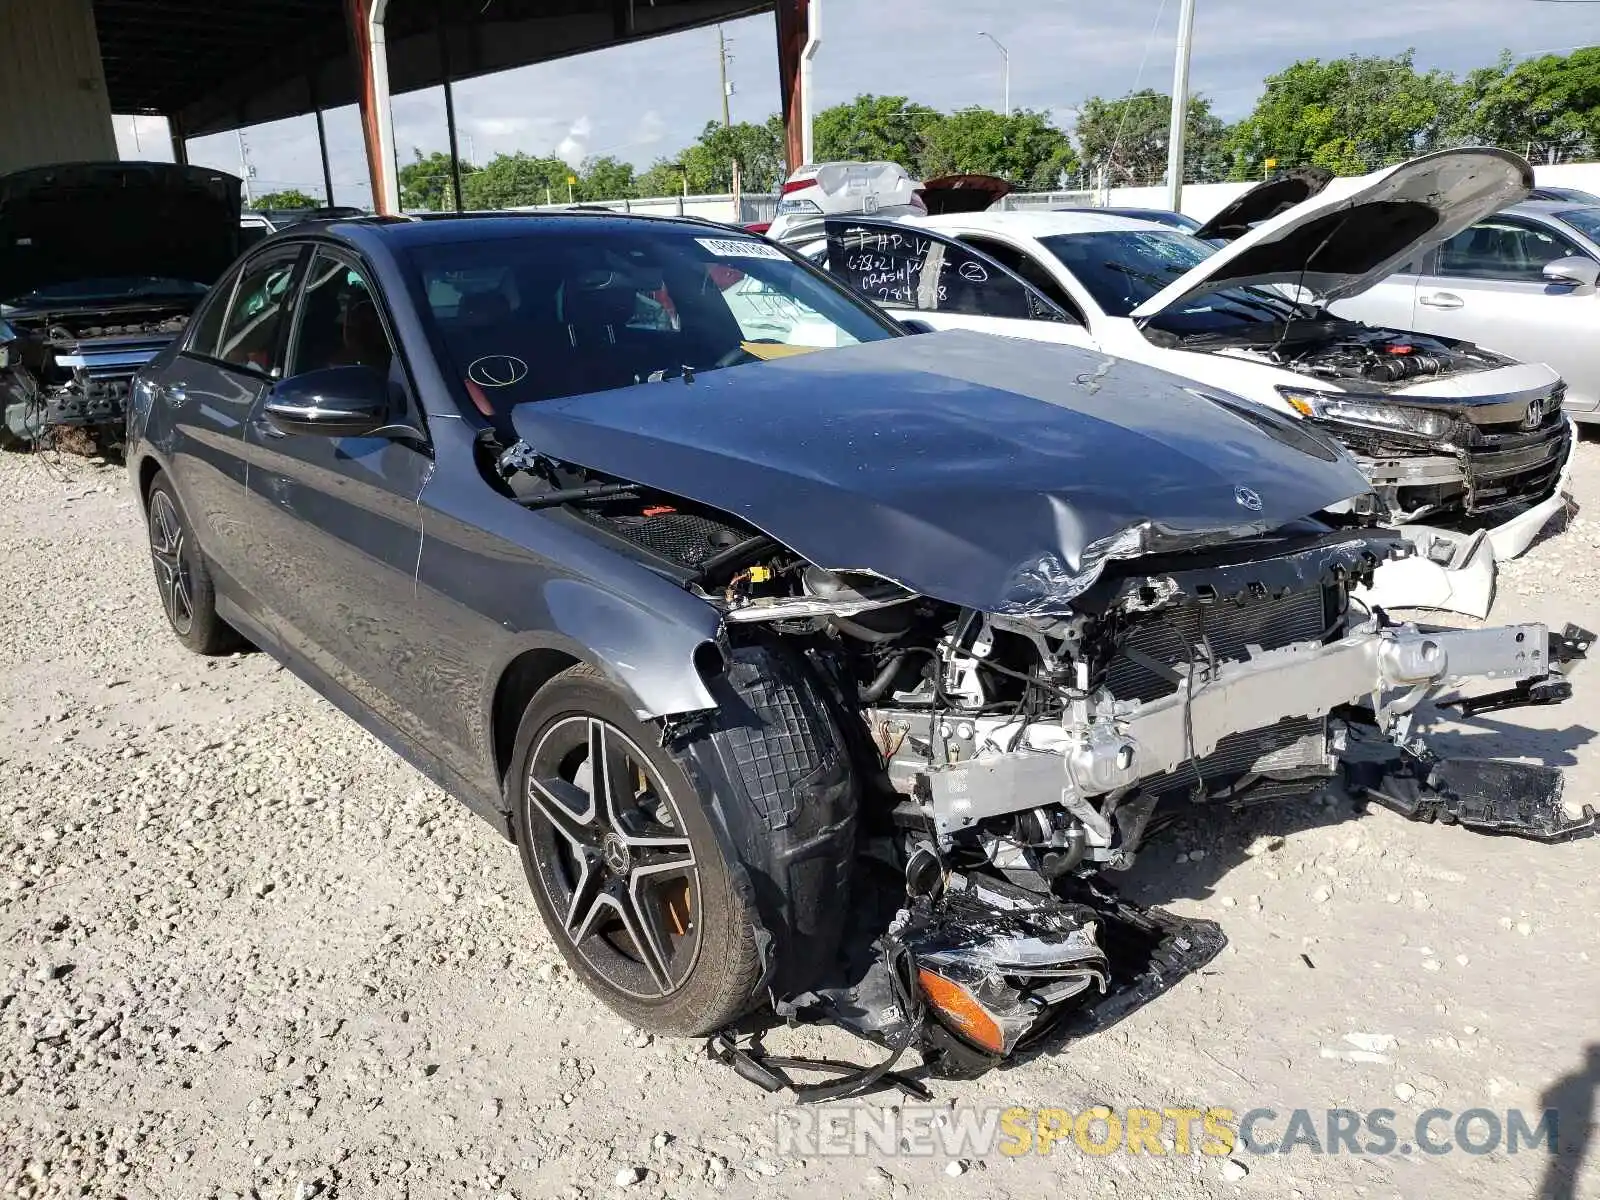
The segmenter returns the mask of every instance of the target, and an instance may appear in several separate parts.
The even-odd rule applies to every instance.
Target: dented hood
[[[875,572],[924,595],[987,612],[1059,612],[1092,581],[1105,559],[1216,543],[1278,528],[1370,489],[1352,458],[1305,426],[1228,395],[1216,397],[1157,370],[1066,347],[953,330],[818,352],[591,395],[517,405],[510,414],[518,436],[542,454],[736,514],[821,567]]]
[[[237,177],[213,169],[166,163],[130,162],[87,162],[43,166],[0,176],[0,301],[16,299],[43,288],[83,281],[135,277],[167,278],[209,285],[217,280],[237,256],[242,184]]]
[[[1438,152],[1363,177],[1335,179],[1306,201],[1261,224],[1203,261],[1132,311],[1133,318],[1147,318],[1220,289],[1251,285],[1300,285],[1328,304],[1363,292],[1407,262],[1452,237],[1479,220],[1526,197],[1533,185],[1533,171],[1525,160],[1512,153],[1489,147]]]
[[[980,174],[961,174],[941,177],[924,182],[915,193],[922,201],[928,215],[933,216],[984,211],[1015,190],[1010,183],[996,176]]]

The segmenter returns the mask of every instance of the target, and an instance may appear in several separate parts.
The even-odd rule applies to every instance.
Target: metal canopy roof
[[[175,117],[188,138],[357,102],[360,73],[352,53],[342,0],[93,0],[108,97],[113,112],[162,114]],[[447,43],[450,78],[459,80],[587,52],[626,42],[771,11],[774,0],[390,0],[386,20],[390,82],[394,94],[441,84],[441,41]]]

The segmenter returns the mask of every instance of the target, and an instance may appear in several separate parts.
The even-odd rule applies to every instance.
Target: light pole
[[[1011,112],[1010,103],[1010,81],[1009,54],[1005,47],[989,33],[980,31],[978,37],[985,38],[992,42],[1001,53],[1003,60],[1003,74],[1004,116],[1009,117]]]
[[[1196,0],[1182,0],[1177,40],[1171,113],[1169,129],[1168,180],[1169,208],[1175,212],[1180,211],[1185,156],[1184,147],[1188,106],[1189,76]]]

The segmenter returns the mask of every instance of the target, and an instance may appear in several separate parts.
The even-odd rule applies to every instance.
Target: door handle
[[[1463,308],[1464,302],[1459,295],[1447,292],[1441,292],[1420,296],[1417,302],[1425,306],[1443,310],[1453,310]]]

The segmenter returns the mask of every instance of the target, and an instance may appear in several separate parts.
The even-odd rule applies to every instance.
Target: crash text
[[[945,1156],[953,1158],[1015,1157],[1068,1152],[1099,1156],[1122,1154],[1158,1156],[1306,1155],[1481,1155],[1542,1149],[1554,1154],[1557,1144],[1557,1113],[1553,1110],[1428,1109],[1409,1117],[1390,1110],[1181,1107],[1070,1110],[1062,1108],[901,1106],[890,1110],[860,1104],[829,1107],[797,1107],[775,1115],[777,1152],[797,1156]]]

